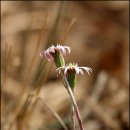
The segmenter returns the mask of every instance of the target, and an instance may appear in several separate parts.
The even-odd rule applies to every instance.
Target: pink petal
[[[55,46],[53,44],[51,47],[47,49],[49,53],[51,53],[49,52],[55,53]]]
[[[58,44],[56,48],[64,55],[66,54],[66,52],[64,48],[62,47],[64,46],[59,45]]]
[[[46,57],[48,61],[50,61],[52,57],[51,54],[47,53],[45,53],[45,57]]]

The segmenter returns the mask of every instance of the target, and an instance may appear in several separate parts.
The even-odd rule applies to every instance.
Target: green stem
[[[72,124],[72,130],[75,130],[75,125],[76,127],[75,120],[75,110],[73,106],[73,103],[71,106],[71,112]]]
[[[75,113],[79,124],[80,130],[84,130],[83,125],[80,114],[76,101],[70,86],[68,81],[65,75],[63,74],[62,73],[62,77],[63,79],[65,84],[65,88],[66,88],[69,95],[71,101],[75,110]]]

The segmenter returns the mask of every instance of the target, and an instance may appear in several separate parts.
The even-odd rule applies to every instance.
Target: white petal
[[[56,47],[59,51],[61,47],[60,46],[60,45],[57,45]]]
[[[71,67],[67,66],[64,71],[65,76],[67,72],[67,70]]]
[[[70,53],[71,49],[70,47],[66,46],[64,46],[64,49],[68,52],[66,53]]]
[[[82,69],[86,70],[89,75],[91,74],[89,73],[92,72],[92,69],[88,67],[79,67]],[[89,71],[90,71],[91,72],[89,72]]]
[[[83,76],[83,73],[82,69],[79,69],[80,72]]]
[[[66,55],[66,51],[64,47],[63,46],[61,47],[63,55]]]
[[[78,64],[76,62],[75,66],[78,67]]]
[[[60,75],[61,69],[62,68],[57,68],[59,69],[55,70],[59,72]]]
[[[58,68],[55,70],[63,69],[66,67],[64,66],[62,66]]]
[[[80,71],[78,67],[74,66],[75,70],[76,70],[76,74],[79,74]]]
[[[64,66],[60,67],[55,70],[58,71],[65,68],[64,67]]]

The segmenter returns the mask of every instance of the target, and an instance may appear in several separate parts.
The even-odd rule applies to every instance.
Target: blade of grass
[[[72,27],[76,21],[76,18],[73,18],[70,23],[66,30],[65,31],[63,39],[61,42],[62,43],[64,43],[66,40]]]
[[[1,108],[3,109],[1,109],[3,112],[5,104],[4,103],[4,95],[2,91],[5,91],[5,85],[7,77],[7,75],[9,64],[9,60],[11,56],[12,48],[13,47],[8,47],[8,44],[6,44],[5,46],[5,50],[4,53],[5,51],[4,55],[4,59],[5,59],[4,63],[5,67],[3,68],[5,68],[4,72],[3,81],[1,87],[1,103],[2,107]]]
[[[56,24],[58,24],[58,22],[57,21],[58,19],[56,20]],[[60,6],[61,7],[60,10],[63,8]],[[54,32],[52,31],[52,35]],[[41,67],[37,67],[41,69]],[[25,83],[27,82],[27,78]],[[54,28],[54,30],[57,30]],[[24,94],[24,91],[22,92]],[[55,25],[54,27],[56,27]],[[31,62],[34,63],[34,62]],[[25,84],[26,87],[26,84]],[[43,67],[43,68],[45,68]],[[31,71],[31,69],[30,70]],[[63,4],[62,4],[63,5]],[[60,11],[59,11],[60,12]],[[59,13],[60,14],[60,13]],[[52,37],[52,36],[51,36]],[[50,38],[49,39],[50,39]],[[33,60],[32,61],[33,61]],[[41,72],[41,71],[40,71]],[[43,78],[43,77],[42,77]],[[39,90],[40,91],[40,90]]]
[[[52,68],[52,63],[50,63],[46,68],[46,70],[43,77],[43,85],[45,83],[49,75],[49,73]],[[37,87],[36,91],[36,95],[40,95],[39,94],[42,88],[40,85],[39,87]]]
[[[31,94],[32,96],[31,92],[30,92],[27,97],[25,101],[26,102],[22,101],[20,108],[21,109],[18,109],[14,120],[12,121],[9,127],[9,130],[11,129],[15,121],[17,121],[17,126],[19,130],[22,130],[25,120],[25,116],[26,117],[26,121],[29,117],[29,115],[30,117],[33,110],[32,108],[32,112],[31,110],[30,114],[27,115],[28,110],[30,105],[32,102],[32,98]],[[46,68],[45,76],[43,78],[44,83],[46,81],[50,70],[51,65],[50,63],[50,67],[49,65],[47,69]],[[41,87],[36,87],[36,88],[35,92],[34,92],[37,97],[39,93],[40,93],[41,89]],[[35,102],[32,106],[33,109],[35,106]]]
[[[40,44],[42,36],[45,36],[43,34],[45,33],[45,29],[47,24],[48,18],[48,13],[45,13],[45,20],[43,25],[38,39],[36,48],[31,60],[27,71],[28,72],[26,73],[31,75],[31,71],[37,57],[37,55],[36,55],[38,51]],[[25,79],[23,83],[23,89],[21,93],[21,97],[23,95],[26,90],[26,87],[29,80],[31,76],[28,75]]]
[[[31,115],[31,113],[34,111],[32,110],[34,109],[30,110],[31,111],[27,113],[27,112],[29,108],[32,103],[32,96],[31,99],[29,98],[30,96],[29,95],[32,95],[31,92],[27,95],[29,96],[26,98],[26,100],[21,110],[21,111],[20,110],[16,118],[16,119],[20,120],[17,122],[18,126],[17,124],[18,128],[20,128],[22,130],[24,123],[25,122],[28,120]],[[47,67],[45,72],[45,76],[43,77],[43,81],[44,83],[47,79],[49,72],[52,67],[51,68],[52,64],[48,64],[50,65],[45,67]],[[34,92],[34,95],[37,96],[38,96],[42,88],[40,85],[38,88],[37,86]],[[32,106],[32,108],[36,107],[35,106],[35,101]],[[28,104],[25,103],[28,102]],[[22,111],[22,113],[20,112]]]
[[[67,130],[68,130],[68,129],[63,121],[55,110],[47,103],[41,98],[36,95],[30,94],[30,96],[29,94],[25,103],[24,103],[22,111],[21,110],[17,117],[17,122],[18,120],[17,124],[17,128],[20,130],[22,130],[24,125],[24,122],[27,122],[29,118],[28,119],[29,115],[28,117],[23,119],[23,115],[25,118],[28,114],[29,110],[30,107],[30,109],[35,108],[35,106],[38,100],[42,102],[42,104],[46,106],[48,109],[54,116],[59,122],[64,129]],[[34,97],[34,101],[33,99]]]
[[[47,39],[47,42],[45,43],[47,43],[45,48],[48,48],[51,44],[52,43],[55,45],[56,44],[54,40],[55,38],[57,29],[62,15],[65,10],[66,4],[66,2],[64,1],[60,1],[59,9],[58,10],[54,25],[53,26],[52,30],[51,30]],[[41,77],[44,76],[44,71],[45,73],[44,68],[45,67],[43,63],[43,59],[42,59],[39,64],[38,67],[38,69],[35,74],[32,81],[33,81],[32,84],[33,86],[42,84],[43,83],[42,80],[43,77]],[[39,75],[43,75],[41,76]]]
[[[3,77],[3,79],[2,86],[1,86],[3,90],[4,88],[4,87],[7,75],[8,66],[9,64],[9,60],[11,55],[12,47],[8,47],[8,43],[7,45],[6,43],[5,49],[4,53],[5,51],[4,55],[4,59],[5,59],[4,63],[5,67],[3,68],[5,68],[4,73],[5,73]]]
[[[26,77],[23,83],[23,89],[20,95],[20,99],[21,103],[20,101],[18,108],[16,108],[15,116],[13,120],[12,121],[9,126],[9,130],[11,129],[14,123],[17,119],[18,115],[19,117],[20,111],[24,110],[23,109],[23,104],[24,104],[22,99],[23,99],[24,94],[27,88],[26,87],[29,80],[29,77],[32,77],[28,75],[27,78]],[[45,35],[42,34],[44,34],[46,25],[47,23],[48,15],[46,12],[45,17],[45,21],[41,30],[37,44],[35,51],[33,55],[30,63],[29,66],[27,74],[30,74],[33,66],[35,62],[36,56],[38,55],[36,55],[40,45],[41,37]],[[28,101],[28,98],[27,98],[25,102]]]
[[[55,117],[57,119],[64,129],[64,130],[68,130],[68,129],[65,124],[64,122],[55,110],[46,102],[41,98],[37,98],[44,104],[42,105],[45,105],[48,109]]]

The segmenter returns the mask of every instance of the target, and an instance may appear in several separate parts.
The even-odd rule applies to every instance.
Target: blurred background
[[[52,61],[47,62],[45,58],[41,58],[39,55],[41,51],[47,49],[51,44],[56,45],[57,43],[71,47],[71,54],[65,56],[66,63],[73,62],[81,66],[91,67],[94,70],[90,77],[86,73],[82,76],[78,74],[78,81],[75,90],[75,95],[79,108],[83,122],[84,128],[86,130],[129,130],[129,90],[129,37],[128,39],[129,31],[129,5],[128,1],[49,1],[1,1],[1,79],[1,126],[2,130],[62,130],[66,129],[71,130],[70,105],[68,95],[62,83],[61,77],[57,75],[56,68]],[[63,122],[61,124],[55,115],[57,114],[60,116]],[[76,130],[80,130],[77,123]]]

